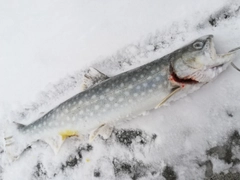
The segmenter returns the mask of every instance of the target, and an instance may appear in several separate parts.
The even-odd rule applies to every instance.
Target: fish
[[[178,49],[173,52],[151,62],[112,77],[108,76],[96,69],[92,68],[85,74],[84,79],[83,90],[51,110],[35,121],[26,125],[14,122],[16,128],[10,133],[5,133],[5,152],[13,159],[17,159],[26,147],[37,140],[41,140],[49,144],[52,148],[54,153],[58,153],[63,143],[68,137],[75,136],[89,135],[89,141],[91,142],[99,135],[105,139],[110,137],[115,126],[118,125],[126,120],[134,118],[140,115],[144,112],[161,107],[179,99],[199,89],[204,85],[214,79],[229,66],[235,56],[236,51],[232,51],[224,54],[217,54],[213,40],[213,35],[206,35],[197,39]]]

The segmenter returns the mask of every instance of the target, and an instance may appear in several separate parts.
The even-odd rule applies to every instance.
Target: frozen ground
[[[216,47],[221,52],[225,52],[240,45],[240,16],[240,2],[227,0],[197,1],[184,0],[180,2],[175,0],[165,1],[106,1],[46,1],[36,2],[28,0],[20,1],[0,1],[1,22],[0,29],[0,80],[1,84],[0,103],[0,128],[1,132],[0,159],[4,159],[4,152],[2,144],[2,133],[7,121],[16,121],[28,123],[35,120],[44,112],[49,110],[61,102],[79,92],[83,74],[90,65],[111,76],[153,60],[171,52],[197,37],[207,34],[214,34]],[[36,142],[15,162],[7,164],[3,160],[0,165],[0,179],[8,180],[29,179],[67,179],[71,180],[82,179],[182,179],[239,179],[240,145],[240,137],[239,133],[240,123],[240,73],[230,67],[214,81],[205,86],[198,91],[176,102],[116,127],[112,137],[106,141],[99,138],[91,144],[87,143],[87,138],[83,140],[72,138],[65,142],[59,154],[55,156],[49,146],[42,142]],[[239,55],[234,62],[240,67]]]

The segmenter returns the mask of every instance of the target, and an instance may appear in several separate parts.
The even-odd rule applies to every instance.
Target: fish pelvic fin
[[[51,137],[46,137],[42,140],[44,141],[51,147],[54,153],[54,154],[58,154],[58,153],[60,150],[63,144],[67,138],[74,136],[78,136],[78,131],[72,130],[63,130],[65,131],[61,131],[57,134]]]
[[[91,132],[89,136],[89,141],[90,143],[94,141],[95,138],[99,135],[103,137],[103,139],[107,139],[111,136],[113,129],[113,127],[107,124],[103,124],[101,125],[97,128],[92,131]]]
[[[103,73],[96,69],[92,67],[90,68],[89,69],[84,76],[82,88],[83,91],[89,88],[106,80],[110,78],[109,77]]]

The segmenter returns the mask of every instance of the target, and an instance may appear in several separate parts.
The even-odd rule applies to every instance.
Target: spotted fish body
[[[145,111],[153,109],[167,102],[178,99],[184,95],[198,89],[203,85],[213,79],[227,67],[233,57],[234,52],[223,55],[217,55],[213,46],[212,35],[199,38],[183,48],[177,50],[170,54],[142,66],[115,76],[110,78],[99,72],[100,76],[104,76],[103,81],[96,85],[90,87],[64,102],[52,110],[36,121],[28,125],[18,125],[18,132],[19,136],[15,137],[15,145],[18,139],[24,139],[25,144],[28,144],[39,139],[44,140],[50,144],[54,149],[59,149],[63,140],[67,137],[73,135],[87,134],[93,132],[92,136],[94,137],[100,133],[102,128],[107,125],[113,125],[124,120],[137,116]],[[7,151],[13,151],[14,142],[6,146]],[[48,140],[55,136],[60,137],[58,140]],[[5,141],[11,141],[11,137]]]
[[[114,77],[110,78],[102,83],[78,94],[60,105],[44,116],[37,121],[19,130],[25,133],[33,134],[40,132],[44,129],[48,131],[54,128],[64,130],[66,127],[70,129],[77,130],[82,133],[86,133],[102,124],[114,122],[133,116],[137,115],[146,110],[153,109],[160,101],[162,99],[167,96],[173,87],[168,80],[169,73],[167,72],[168,66],[167,58],[166,57],[160,60],[162,61],[157,60],[148,64],[128,72],[123,73]]]

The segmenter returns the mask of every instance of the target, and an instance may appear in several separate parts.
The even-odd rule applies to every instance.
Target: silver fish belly
[[[36,121],[26,126],[18,124],[17,132],[19,136],[10,136],[5,138],[6,142],[6,151],[13,155],[13,150],[15,146],[12,140],[14,137],[16,145],[20,138],[25,139],[25,143],[29,144],[33,141],[40,139],[46,141],[53,148],[54,152],[57,152],[66,138],[70,136],[90,133],[90,140],[92,140],[99,134],[106,138],[110,136],[112,130],[111,126],[122,121],[138,115],[145,111],[160,107],[164,103],[179,99],[180,97],[198,89],[202,86],[216,77],[227,68],[235,54],[235,51],[220,55],[216,54],[213,42],[213,35],[207,35],[199,38],[187,45],[161,58],[139,67],[110,78],[96,70],[94,70],[101,82],[90,87],[64,102],[52,110]]]

